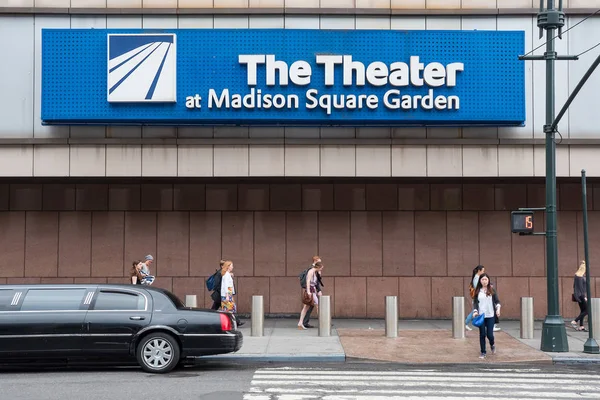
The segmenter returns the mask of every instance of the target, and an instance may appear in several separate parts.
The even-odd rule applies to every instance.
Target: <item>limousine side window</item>
[[[56,310],[60,311],[71,310],[79,310],[83,300],[87,292],[86,288],[76,289],[30,289],[27,293],[24,299],[21,307],[21,311],[45,311]]]
[[[106,291],[101,291],[98,295],[93,308],[95,310],[144,310],[146,305],[144,297],[135,293],[128,292]]]

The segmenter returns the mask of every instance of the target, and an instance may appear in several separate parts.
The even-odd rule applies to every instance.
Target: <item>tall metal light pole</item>
[[[559,0],[559,6],[556,10],[554,0],[547,0],[547,5],[544,9],[544,0],[540,0],[540,11],[537,17],[541,39],[543,30],[546,30],[546,50],[543,56],[520,56],[520,60],[546,60],[546,122],[544,126],[546,154],[546,244],[548,312],[543,324],[541,350],[548,352],[569,352],[565,325],[559,309],[557,231],[556,198],[556,146],[555,139],[556,127],[553,123],[555,115],[555,60],[572,60],[578,58],[570,56],[558,56],[555,50],[555,31],[562,38],[562,28],[565,23],[565,15],[562,10],[562,0]]]

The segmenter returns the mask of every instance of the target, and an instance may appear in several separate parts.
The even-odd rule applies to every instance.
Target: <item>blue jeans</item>
[[[465,325],[469,325],[472,322],[473,318],[473,314],[475,310],[472,310],[467,316],[465,321]]]
[[[494,346],[495,342],[494,337],[494,332],[493,328],[494,328],[495,317],[486,318],[484,320],[484,324],[479,328],[480,336],[480,348],[482,354],[486,354],[486,344],[485,340],[487,335],[488,341],[489,339],[490,346]]]

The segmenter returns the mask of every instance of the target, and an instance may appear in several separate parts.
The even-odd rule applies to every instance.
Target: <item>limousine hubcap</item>
[[[165,340],[157,338],[147,342],[144,348],[144,357],[146,364],[153,368],[159,368],[163,367],[169,363],[172,357],[172,348],[169,342]]]

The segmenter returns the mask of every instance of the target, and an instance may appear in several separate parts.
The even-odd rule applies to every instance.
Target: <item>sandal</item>
[[[571,322],[571,327],[576,330],[578,330],[578,326],[576,322],[572,321]]]

